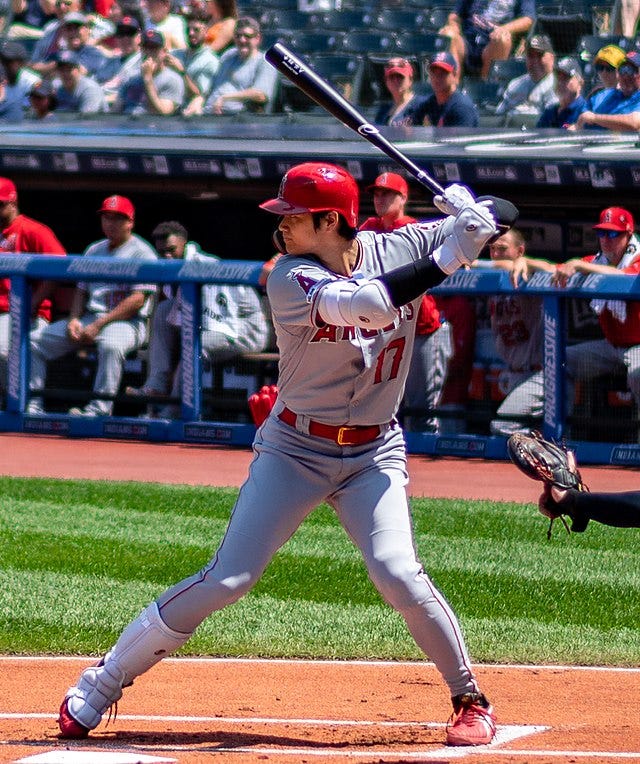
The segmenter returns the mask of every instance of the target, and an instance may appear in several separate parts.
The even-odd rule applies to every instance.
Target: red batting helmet
[[[357,184],[353,177],[341,167],[324,163],[303,163],[292,168],[285,174],[281,182],[277,198],[269,200],[258,206],[267,211],[280,215],[300,214],[334,210],[343,215],[349,225],[353,228],[357,228],[359,193]]]

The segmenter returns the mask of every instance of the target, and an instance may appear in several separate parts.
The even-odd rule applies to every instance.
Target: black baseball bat
[[[265,52],[265,59],[310,98],[348,127],[375,146],[400,165],[415,179],[435,194],[444,194],[444,188],[424,170],[416,164],[379,132],[378,128],[368,122],[362,114],[327,82],[314,72],[312,68],[281,43],[276,43]]]

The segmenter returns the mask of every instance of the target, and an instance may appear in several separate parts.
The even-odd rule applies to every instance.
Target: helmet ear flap
[[[272,235],[272,241],[277,251],[282,254],[286,254],[286,246],[282,232],[279,228],[276,228]]]

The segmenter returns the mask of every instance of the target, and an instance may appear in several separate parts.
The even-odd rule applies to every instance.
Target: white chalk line
[[[212,663],[224,664],[259,663],[281,665],[323,665],[384,667],[388,666],[425,667],[435,668],[434,664],[428,661],[349,660],[313,659],[267,658],[201,657],[188,657],[170,657],[163,659],[163,663],[170,662],[205,664]],[[591,671],[621,673],[640,673],[640,667],[596,666],[553,664],[489,664],[473,663],[473,667],[483,669],[553,671]],[[0,663],[16,661],[21,662],[37,661],[60,662],[80,662],[90,665],[98,660],[96,656],[6,655],[0,655]]]

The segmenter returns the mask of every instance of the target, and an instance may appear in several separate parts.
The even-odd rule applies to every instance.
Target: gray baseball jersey
[[[279,382],[280,398],[292,410],[325,423],[362,425],[387,423],[392,420],[400,404],[411,359],[415,333],[415,324],[421,297],[402,307],[393,323],[381,330],[326,325],[316,313],[313,295],[321,283],[341,278],[313,258],[285,256],[277,262],[267,281],[267,289],[280,355]],[[439,246],[450,231],[449,219],[433,223],[422,223],[404,227],[385,235],[366,231],[357,234],[360,253],[351,280],[371,278],[423,256]]]
[[[89,313],[107,313],[115,307],[126,297],[134,291],[148,292],[150,297],[156,292],[157,286],[153,284],[135,284],[91,281],[93,282],[79,282],[77,287],[89,293],[85,310]],[[127,241],[115,250],[111,250],[107,239],[99,240],[88,247],[84,254],[85,257],[107,256],[119,260],[137,259],[146,260],[157,260],[157,255],[151,245],[137,234],[133,234]],[[148,298],[139,312],[139,318],[148,316],[152,301]]]

